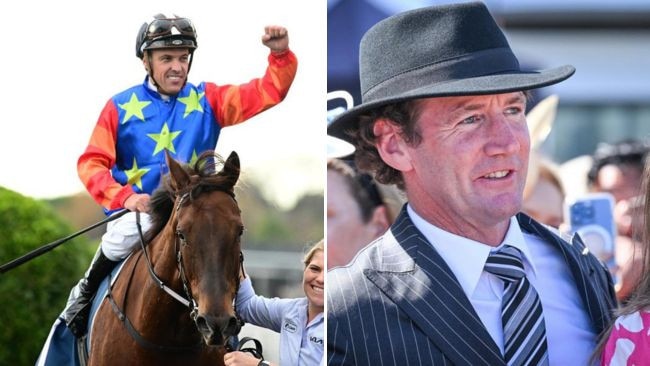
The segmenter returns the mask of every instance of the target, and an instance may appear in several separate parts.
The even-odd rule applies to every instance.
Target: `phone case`
[[[616,226],[613,215],[614,203],[614,199],[612,195],[608,193],[590,193],[583,196],[567,200],[565,204],[565,216],[570,226],[571,233],[578,233],[591,252],[610,266],[614,265]]]

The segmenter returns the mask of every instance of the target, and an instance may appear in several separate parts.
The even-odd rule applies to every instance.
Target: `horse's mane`
[[[174,205],[175,197],[179,194],[189,193],[188,197],[190,201],[204,193],[217,190],[222,191],[230,195],[234,198],[234,182],[232,178],[225,173],[228,169],[223,169],[226,163],[222,157],[212,151],[206,151],[199,156],[193,165],[184,164],[183,169],[191,176],[191,183],[180,192],[175,192],[172,187],[170,173],[164,175],[160,185],[154,192],[150,200],[150,210],[151,226],[145,235],[145,243],[149,243],[165,226],[171,216]],[[238,166],[235,173],[239,174]]]

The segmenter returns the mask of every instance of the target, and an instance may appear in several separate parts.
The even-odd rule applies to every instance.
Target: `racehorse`
[[[151,197],[151,211],[152,227],[141,237],[142,247],[128,258],[95,316],[90,335],[89,365],[223,365],[223,359],[229,339],[239,333],[241,324],[234,305],[239,284],[240,269],[243,265],[240,240],[243,229],[239,208],[234,196],[234,187],[239,177],[239,157],[233,151],[224,163],[215,153],[208,152],[201,155],[192,168],[180,164],[165,153],[169,172],[164,178],[162,186]],[[222,162],[224,166],[219,173],[214,172]]]

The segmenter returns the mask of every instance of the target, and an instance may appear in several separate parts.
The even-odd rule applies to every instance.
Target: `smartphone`
[[[567,199],[565,202],[565,217],[567,220],[571,234],[578,233],[585,244],[593,254],[604,262],[612,271],[615,267],[615,250],[616,226],[613,213],[614,207],[614,197],[608,193],[589,193],[582,196]]]

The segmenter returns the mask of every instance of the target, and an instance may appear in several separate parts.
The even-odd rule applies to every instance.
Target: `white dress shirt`
[[[423,234],[445,261],[455,275],[481,320],[503,354],[503,333],[501,321],[501,299],[503,295],[503,282],[494,275],[482,270],[491,251],[495,251],[506,244],[516,247],[522,252],[524,267],[527,277],[538,293],[543,307],[546,329],[550,365],[589,365],[588,361],[596,345],[596,334],[574,283],[574,279],[560,252],[552,245],[535,236],[523,233],[515,217],[511,217],[509,229],[503,241],[497,248],[447,232],[425,221],[408,205],[408,213],[414,224]]]

